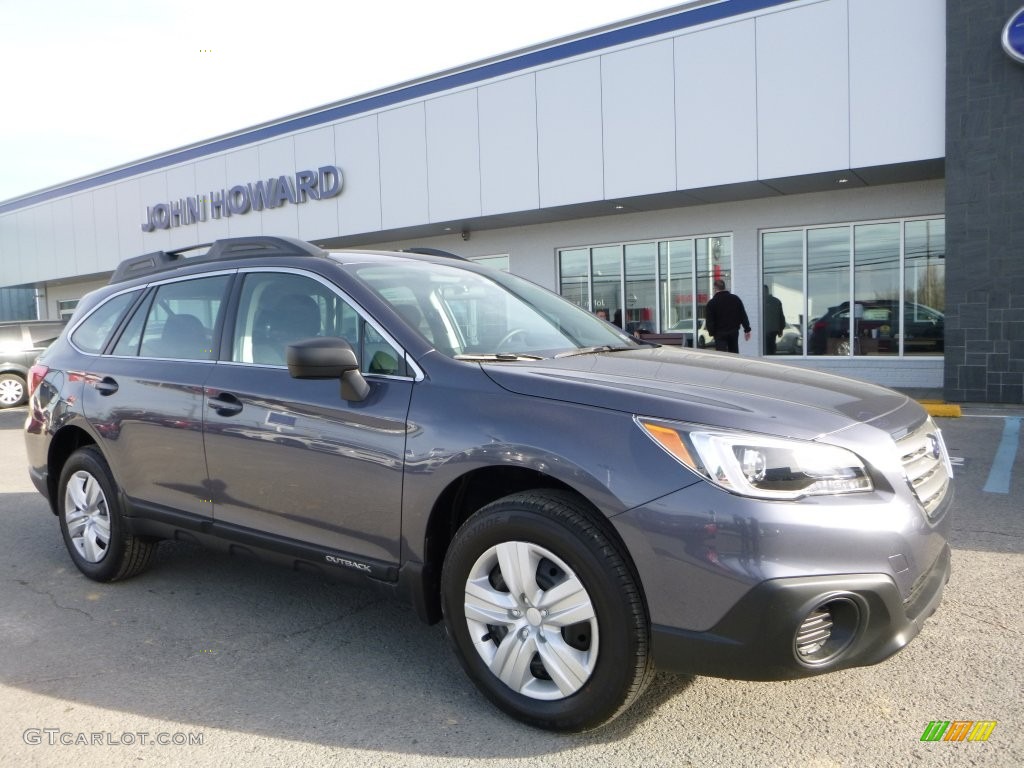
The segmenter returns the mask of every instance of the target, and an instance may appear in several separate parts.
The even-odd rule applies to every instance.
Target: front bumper
[[[652,626],[652,645],[655,664],[663,671],[750,680],[779,680],[799,678],[850,667],[875,664],[895,654],[919,633],[924,622],[937,608],[950,574],[950,550],[948,545],[918,582],[908,600],[902,600],[894,580],[884,574],[853,574],[775,579],[763,582],[752,589],[709,631],[687,631],[659,625]],[[816,654],[802,655],[797,649],[796,639],[806,619],[818,607],[835,607],[832,636]]]

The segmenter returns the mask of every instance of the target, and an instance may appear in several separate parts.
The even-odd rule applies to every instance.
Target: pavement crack
[[[381,598],[374,598],[351,609],[331,618],[311,626],[305,627],[282,635],[282,637],[290,639],[313,633],[339,623],[376,605],[380,604]]]
[[[1014,539],[1024,539],[1024,534],[1012,531],[993,531],[975,528],[958,528],[954,527],[952,532],[956,533],[973,535],[980,534],[984,534],[996,536],[1008,537]]]
[[[34,594],[42,596],[48,597],[54,607],[63,610],[75,612],[85,616],[92,622],[95,618],[89,613],[77,607],[63,605],[59,603],[54,595],[50,591],[36,589],[28,582],[17,578],[16,583],[24,587]]]
[[[1005,632],[1020,636],[1022,634],[1018,629],[990,619],[983,618],[965,609],[965,604],[956,600],[951,600],[947,599],[944,603],[948,603],[961,615],[967,617],[976,622],[981,624],[985,624],[999,629]]]

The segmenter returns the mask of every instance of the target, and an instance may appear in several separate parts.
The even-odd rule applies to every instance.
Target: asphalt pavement
[[[363,589],[341,586],[264,563],[234,559],[182,543],[162,543],[154,567],[135,579],[104,586],[80,576],[64,550],[56,519],[28,481],[20,429],[24,408],[0,413],[0,766],[58,766],[187,765],[193,768],[240,766],[363,765],[632,766],[1019,766],[1024,764],[1024,452],[1018,432],[1024,408],[966,407],[962,418],[939,420],[956,463],[953,575],[940,608],[908,648],[880,665],[795,682],[757,683],[659,675],[638,706],[603,730],[569,737],[537,731],[510,720],[484,701],[461,671],[439,627],[420,625],[410,608]],[[996,721],[987,742],[924,741],[920,738],[931,721]]]

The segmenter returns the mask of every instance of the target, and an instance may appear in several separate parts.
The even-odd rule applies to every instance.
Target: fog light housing
[[[859,630],[861,612],[857,602],[850,596],[832,596],[814,606],[806,615],[794,635],[793,648],[796,659],[804,665],[817,667],[835,662],[851,645]]]

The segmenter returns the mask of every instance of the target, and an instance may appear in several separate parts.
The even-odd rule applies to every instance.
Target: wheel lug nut
[[[517,618],[521,617],[522,613],[520,610],[516,609],[511,609],[510,613],[512,617]]]
[[[519,633],[521,640],[525,641],[529,636],[529,629],[524,627]]]

